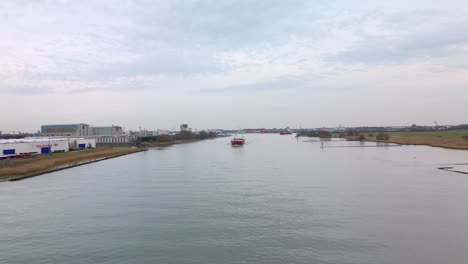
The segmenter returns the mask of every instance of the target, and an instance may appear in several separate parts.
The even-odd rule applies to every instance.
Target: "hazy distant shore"
[[[14,181],[32,177],[59,170],[66,169],[99,161],[139,152],[143,151],[146,149],[136,148],[97,148],[88,150],[60,153],[55,153],[51,155],[43,155],[32,158],[21,159],[8,161],[2,161],[0,164],[0,181]]]

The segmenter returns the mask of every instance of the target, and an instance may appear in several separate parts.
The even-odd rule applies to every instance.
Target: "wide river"
[[[246,146],[234,148],[229,145],[229,137],[156,149],[53,173],[21,181],[0,183],[0,263],[198,263],[202,264],[235,263],[355,263],[468,264],[468,175],[438,170],[441,164],[468,163],[468,152],[422,146],[374,147],[376,143],[325,141],[323,149],[318,139],[296,139],[292,136],[248,134]]]

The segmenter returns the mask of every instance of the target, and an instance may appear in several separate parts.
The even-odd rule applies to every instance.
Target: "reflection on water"
[[[228,137],[156,149],[21,181],[0,184],[0,263],[425,263],[468,263],[468,209],[468,176],[440,170],[440,164],[468,163],[468,152],[420,146],[374,147],[375,143],[297,139],[292,136],[246,134],[246,146],[231,148]]]

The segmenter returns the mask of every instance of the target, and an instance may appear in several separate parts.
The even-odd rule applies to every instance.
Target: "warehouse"
[[[123,134],[123,128],[119,126],[115,126],[114,125],[110,126],[94,127],[92,127],[92,129],[93,135],[98,136],[119,136]]]
[[[79,137],[84,136],[88,136],[92,135],[92,131],[89,126],[89,125],[81,123],[79,124],[74,124],[52,125],[45,125],[41,126],[41,133],[45,136],[77,136]]]
[[[72,149],[79,149],[92,148],[96,147],[95,139],[75,138],[24,138],[20,139],[0,139],[0,159],[28,157],[43,154],[48,154],[54,152],[66,152]]]
[[[69,151],[69,146],[68,139],[60,138],[50,138],[50,142],[48,138],[26,138],[22,139],[0,139],[0,158],[5,159],[3,158],[25,157],[37,155],[42,154],[47,154],[53,152],[64,152]]]
[[[96,146],[96,139],[94,138],[71,138],[70,141],[70,149],[78,149],[95,148]]]

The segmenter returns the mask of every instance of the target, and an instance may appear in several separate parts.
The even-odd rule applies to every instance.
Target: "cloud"
[[[192,91],[196,94],[207,94],[212,93],[216,94],[223,93],[246,93],[255,94],[259,92],[268,92],[285,91],[292,92],[296,89],[304,88],[306,81],[303,77],[294,77],[284,77],[262,82],[236,85],[226,86],[228,87],[203,89]]]
[[[463,49],[468,47],[468,24],[459,24],[457,25],[445,25],[428,32],[418,32],[420,31],[409,32],[396,37],[391,38],[371,36],[365,37],[361,40],[357,42],[349,49],[334,56],[334,59],[348,63],[383,64],[389,64],[404,63],[411,60],[418,59],[424,59],[428,57],[441,57],[450,55],[463,53]]]
[[[50,91],[47,87],[27,86],[18,86],[14,87],[0,87],[0,93],[4,95],[6,94],[23,95],[31,95],[46,94],[50,92]]]
[[[195,116],[205,116],[204,108],[229,106],[232,96],[247,97],[250,105],[256,104],[270,110],[289,102],[304,112],[326,101],[322,99],[311,105],[308,98],[325,98],[332,108],[339,112],[341,105],[333,103],[343,96],[358,101],[370,94],[380,93],[390,88],[413,95],[427,91],[428,101],[436,101],[441,90],[456,91],[448,94],[457,103],[468,98],[468,93],[460,90],[468,80],[468,5],[466,1],[450,0],[440,2],[417,0],[409,1],[312,1],[121,1],[101,0],[97,1],[4,1],[0,3],[0,29],[2,40],[0,44],[0,93],[11,100],[27,101],[30,96],[44,96],[43,100],[51,105],[73,99],[106,98],[102,108],[99,101],[89,107],[89,111],[99,112],[103,108],[110,109],[128,119],[121,121],[132,123],[135,118],[114,104],[124,103],[149,113],[155,113],[175,104],[197,108],[190,112]],[[344,116],[338,114],[326,120],[338,120]],[[176,111],[172,114],[175,120],[182,114]],[[259,116],[252,114],[252,123]],[[437,76],[437,82],[430,77]],[[160,100],[155,105],[152,100]]]

